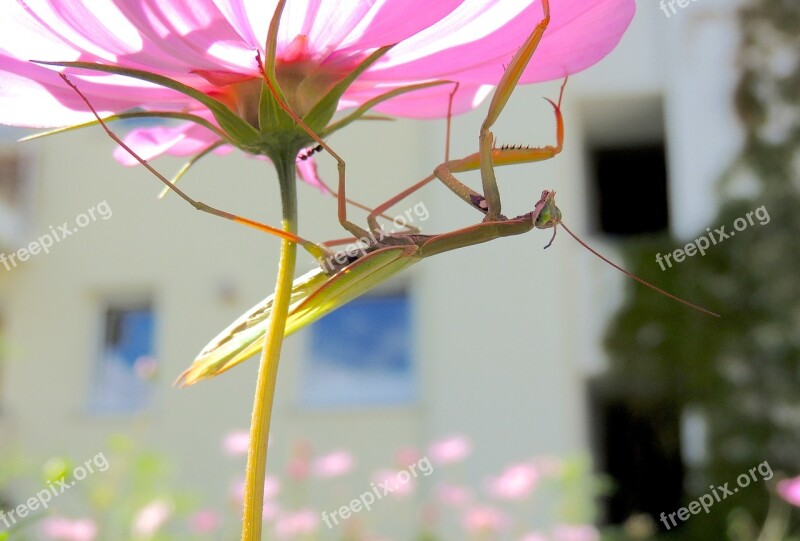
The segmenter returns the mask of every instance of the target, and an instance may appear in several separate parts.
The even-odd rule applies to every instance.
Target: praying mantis
[[[282,109],[317,143],[298,158],[305,159],[312,153],[324,150],[338,162],[337,210],[339,222],[346,231],[364,243],[359,253],[330,252],[324,244],[317,244],[279,229],[208,206],[189,197],[122,142],[106,125],[79,89],[62,74],[62,78],[81,96],[107,133],[174,192],[197,209],[255,228],[297,243],[320,262],[320,267],[294,280],[284,335],[292,334],[425,258],[504,237],[519,235],[535,229],[553,229],[553,236],[545,248],[551,245],[559,226],[594,254],[632,278],[679,302],[710,315],[718,315],[664,291],[619,267],[587,245],[562,222],[562,213],[555,203],[555,191],[544,190],[531,211],[510,219],[501,213],[501,201],[494,167],[547,160],[561,153],[564,140],[564,126],[561,108],[566,79],[557,102],[547,99],[553,108],[556,122],[556,144],[539,147],[496,147],[491,129],[499,117],[544,34],[550,19],[549,2],[542,0],[543,18],[512,59],[496,87],[479,133],[479,151],[460,159],[446,159],[428,176],[372,210],[367,219],[368,231],[348,220],[345,175],[346,162],[283,101],[265,72],[259,55],[257,61],[265,82]],[[377,221],[389,208],[437,178],[459,198],[483,215],[482,221],[462,229],[434,235],[413,231],[385,234]],[[175,382],[180,385],[190,385],[224,372],[262,350],[274,296],[269,296],[239,317],[203,348],[192,364]],[[480,170],[483,194],[471,189],[456,178],[457,173]]]

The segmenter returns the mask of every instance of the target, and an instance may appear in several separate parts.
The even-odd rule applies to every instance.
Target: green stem
[[[261,541],[262,525],[263,494],[266,470],[267,447],[279,360],[289,306],[296,261],[296,243],[282,239],[278,274],[272,310],[259,368],[250,432],[250,438],[245,482],[242,541]],[[273,159],[280,181],[282,208],[282,230],[295,234],[297,230],[297,210],[294,154],[285,153],[285,157]]]

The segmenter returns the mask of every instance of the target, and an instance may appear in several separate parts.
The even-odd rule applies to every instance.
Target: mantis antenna
[[[563,222],[559,222],[560,226],[581,245],[599,258],[627,276],[667,297],[705,314],[720,318],[721,315],[706,309],[683,299],[667,292],[648,282],[636,275],[616,264],[590,246],[567,227]]]

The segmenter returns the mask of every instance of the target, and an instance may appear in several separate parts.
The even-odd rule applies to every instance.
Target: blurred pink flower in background
[[[239,506],[242,504],[244,496],[244,487],[245,483],[243,478],[238,478],[232,482],[230,487],[229,494],[230,497],[235,506]]]
[[[488,483],[487,490],[490,495],[498,499],[519,500],[528,498],[532,493],[536,485],[539,478],[539,474],[535,467],[529,463],[522,463],[510,466],[498,477],[491,479]]]
[[[404,447],[398,450],[395,456],[395,461],[398,468],[408,468],[411,464],[415,464],[421,457],[419,450],[413,447],[407,446],[409,447]]]
[[[264,493],[263,498],[268,499],[273,498],[277,496],[281,489],[281,484],[280,480],[273,476],[267,475],[265,478],[264,489]]]
[[[330,478],[340,476],[350,472],[353,468],[354,462],[352,454],[344,450],[340,450],[321,456],[314,460],[312,469],[316,476],[323,478]]]
[[[310,443],[303,440],[294,443],[286,468],[286,474],[292,481],[300,481],[305,479],[309,476],[311,469],[311,459],[312,449]]]
[[[141,508],[134,516],[132,523],[132,532],[134,537],[139,538],[150,538],[161,528],[172,515],[174,510],[173,504],[169,501],[163,499],[159,499],[152,502]]]
[[[481,535],[501,532],[509,526],[510,521],[507,515],[498,509],[490,506],[475,506],[466,511],[462,517],[462,527],[469,533],[473,535]]]
[[[245,430],[235,430],[226,434],[222,442],[222,446],[224,453],[231,457],[242,456],[246,456],[248,452],[249,441],[250,439],[249,432]]]
[[[280,480],[273,476],[267,475],[265,479],[264,488],[264,499],[270,499],[276,497],[281,489],[281,484]],[[244,478],[239,478],[232,483],[230,490],[230,496],[236,506],[238,506],[242,503],[244,496]]]
[[[414,493],[415,487],[415,480],[407,470],[385,470],[377,470],[372,476],[373,482],[376,486],[382,484],[392,491],[388,494],[392,496],[406,497]]]
[[[435,493],[438,501],[445,505],[456,507],[461,507],[469,503],[473,500],[474,494],[472,489],[464,486],[447,484],[441,484],[436,487]]]
[[[532,532],[525,535],[518,540],[521,541],[548,541],[548,537],[536,532]]]
[[[554,528],[552,534],[553,541],[599,541],[600,537],[600,534],[596,527],[589,525],[559,525]]]
[[[784,500],[793,505],[800,507],[800,476],[794,478],[782,480],[777,483],[776,489],[778,493]]]
[[[188,523],[190,532],[199,535],[207,535],[217,530],[221,523],[221,519],[219,515],[215,510],[208,509],[195,512],[188,519]]]
[[[464,436],[460,435],[454,435],[433,443],[429,448],[429,455],[432,461],[441,465],[462,461],[469,456],[472,450],[472,445],[470,440]]]
[[[49,517],[42,520],[39,526],[39,529],[42,536],[49,541],[94,541],[97,535],[97,525],[92,519],[70,519],[62,517]]]
[[[273,500],[269,500],[264,502],[262,512],[262,516],[265,521],[273,521],[279,516],[281,512],[281,508],[277,502]]]
[[[316,511],[309,509],[303,509],[293,512],[284,514],[278,517],[274,524],[275,534],[278,539],[289,539],[310,534],[317,530],[319,523],[319,515]]]

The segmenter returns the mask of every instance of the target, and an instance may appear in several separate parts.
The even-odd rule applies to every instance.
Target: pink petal
[[[308,184],[317,188],[324,194],[330,193],[323,184],[318,174],[317,166],[316,162],[312,156],[309,156],[304,160],[297,159],[296,164],[296,168],[299,177]],[[301,154],[305,153],[301,150]]]
[[[778,493],[784,500],[793,505],[800,507],[800,476],[793,478],[779,481],[776,488]]]
[[[542,17],[541,7],[538,3],[527,6],[520,16],[512,17],[519,12],[495,5],[492,12],[471,12],[467,23],[451,16],[427,30],[395,47],[388,58],[362,76],[363,80],[393,80],[452,79],[475,84],[496,83],[502,75],[505,66]],[[635,13],[635,3],[631,0],[596,0],[590,3],[583,0],[562,0],[551,4],[551,21],[538,48],[521,79],[522,84],[561,78],[587,68],[606,56],[617,44]],[[487,18],[498,25],[487,33]],[[471,36],[470,40],[458,45],[459,35],[464,40]],[[421,55],[419,50],[426,50],[430,54]]]
[[[66,85],[55,72],[32,63],[9,57],[0,50],[0,102],[3,106],[0,115],[3,123],[31,127],[49,127],[70,125],[95,119],[76,92]],[[99,84],[94,81],[71,76],[71,78],[90,99],[92,104],[103,116],[133,108],[145,102],[164,109],[173,109],[176,102],[185,102],[186,98],[171,90],[155,86],[131,85],[125,87],[109,84]],[[110,78],[102,78],[110,82]]]
[[[435,24],[454,10],[461,4],[469,3],[462,0],[438,0],[434,2],[427,0],[388,0],[382,3],[376,3],[367,20],[342,43],[341,47],[346,48],[366,50],[396,43],[400,43]]]
[[[185,122],[175,126],[157,126],[133,129],[122,140],[143,159],[148,160],[166,154],[177,156],[189,156],[197,154],[212,144],[219,141],[219,137],[204,127],[191,122]],[[138,161],[122,147],[117,147],[114,152],[114,156],[117,161],[128,166],[139,165]],[[226,154],[234,149],[227,145],[215,150],[219,154]]]
[[[377,106],[375,110],[385,114],[416,118],[442,118],[447,116],[450,98],[455,86],[449,84],[444,84],[403,94]],[[491,91],[491,87],[487,85],[482,86],[478,85],[461,84],[453,97],[452,114],[457,115],[476,108]],[[379,86],[357,83],[346,92],[340,104],[343,107],[354,107],[375,97],[391,90],[396,87]]]

